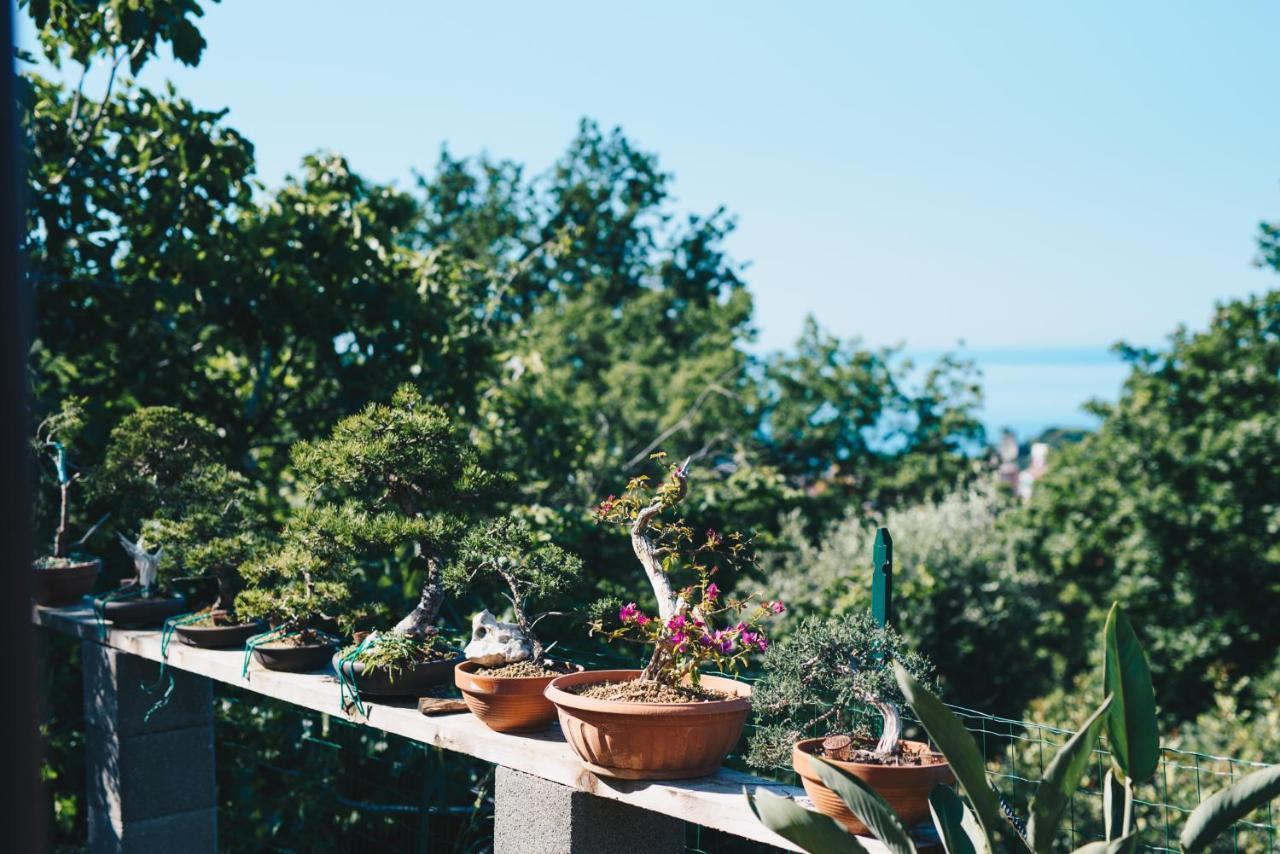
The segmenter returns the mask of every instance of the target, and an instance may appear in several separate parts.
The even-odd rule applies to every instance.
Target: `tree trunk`
[[[419,602],[412,611],[396,624],[394,630],[403,634],[418,637],[424,637],[435,632],[435,622],[443,603],[444,593],[442,582],[442,559],[437,553],[425,554],[427,569],[427,577],[422,588]],[[414,549],[420,553],[427,551],[418,543]]]
[[[672,499],[657,498],[638,513],[631,529],[631,540],[634,552],[644,568],[654,592],[658,607],[659,617],[664,623],[682,611],[683,605],[662,568],[658,553],[658,549],[649,532],[651,524],[660,512],[670,506],[677,506],[687,494],[687,474],[688,460],[685,465],[674,470],[673,475],[677,484],[677,491]],[[649,661],[641,675],[642,680],[657,681],[672,658],[672,644],[663,640],[657,644]]]

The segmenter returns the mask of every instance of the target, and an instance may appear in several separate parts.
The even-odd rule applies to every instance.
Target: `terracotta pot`
[[[179,594],[172,593],[168,595],[117,599],[103,602],[101,608],[103,618],[118,628],[146,628],[160,626],[167,618],[184,613],[187,609],[185,598]]]
[[[347,679],[354,683],[362,697],[417,697],[427,694],[434,688],[447,683],[456,665],[465,659],[458,657],[421,663],[409,668],[399,670],[393,678],[385,669],[367,667],[363,661],[341,662],[341,652],[332,656],[335,670],[341,667]]]
[[[259,620],[231,625],[198,625],[188,624],[175,626],[174,631],[184,643],[197,647],[217,649],[222,648],[242,648],[248,639],[267,630],[266,622]]]
[[[887,766],[836,760],[827,760],[870,785],[895,811],[908,829],[930,819],[929,793],[937,783],[952,784],[956,781],[949,765],[944,761],[930,765],[908,766]],[[793,768],[801,778],[805,789],[818,811],[834,819],[852,834],[866,835],[870,832],[863,823],[854,816],[837,794],[821,781],[814,766],[813,752],[820,747],[824,738],[801,740],[793,746]],[[901,742],[904,751],[934,753],[926,743],[905,740]]]
[[[523,732],[543,729],[550,726],[556,719],[556,707],[544,694],[547,686],[559,676],[523,677],[494,677],[475,673],[479,665],[469,660],[458,664],[454,672],[454,680],[471,712],[489,728],[499,732]],[[583,668],[576,665],[576,672],[581,673]]]
[[[77,604],[92,591],[101,570],[101,560],[97,558],[90,558],[60,566],[47,568],[41,567],[33,567],[33,595],[38,605],[49,607],[62,607]]]
[[[255,646],[253,650],[253,656],[262,666],[270,670],[292,672],[308,672],[326,669],[337,644],[333,641],[323,640],[317,642],[300,645],[276,642]]]
[[[544,693],[557,708],[560,725],[567,740],[587,768],[600,775],[624,779],[649,780],[696,778],[714,773],[737,742],[750,709],[751,686],[724,677],[702,676],[701,683],[704,687],[728,693],[732,698],[717,701],[678,703],[639,703],[592,699],[569,692],[567,688],[601,682],[629,681],[640,677],[641,670],[587,671],[555,678]]]

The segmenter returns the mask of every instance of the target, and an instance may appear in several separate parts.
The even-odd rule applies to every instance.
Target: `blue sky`
[[[794,338],[807,311],[843,335],[919,348],[1101,348],[1118,339],[1155,344],[1179,322],[1203,327],[1216,300],[1274,287],[1276,278],[1251,266],[1257,222],[1280,217],[1280,111],[1274,109],[1280,5],[1272,3],[879,4],[831,3],[345,3],[326,0],[229,1],[209,7],[201,26],[210,48],[195,71],[164,60],[143,70],[144,84],[170,79],[201,107],[230,107],[229,122],[256,143],[261,177],[274,185],[310,150],[336,149],[369,177],[407,184],[412,167],[429,171],[445,142],[455,155],[485,151],[542,170],[562,151],[583,115],[622,128],[674,173],[678,209],[704,212],[722,204],[740,218],[730,246],[756,296],[762,349],[782,348]]]

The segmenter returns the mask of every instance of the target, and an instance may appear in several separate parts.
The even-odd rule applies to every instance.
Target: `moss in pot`
[[[83,412],[81,403],[75,399],[66,400],[58,412],[44,419],[37,429],[33,444],[36,450],[51,460],[58,488],[58,513],[51,553],[33,561],[33,595],[39,606],[58,607],[76,604],[92,591],[100,574],[101,562],[97,557],[80,553],[77,549],[83,545],[105,519],[92,526],[76,542],[70,542],[71,493],[83,474],[68,461],[67,448],[83,428]]]
[[[541,540],[522,519],[504,517],[472,530],[462,541],[458,558],[447,567],[444,578],[446,587],[458,594],[489,582],[499,585],[499,594],[508,601],[515,622],[500,622],[488,609],[473,617],[471,640],[464,651],[467,660],[456,667],[455,681],[472,713],[493,730],[504,732],[530,731],[548,727],[556,718],[556,709],[543,693],[553,679],[582,668],[548,659],[545,646],[535,631],[536,625],[555,611],[530,612],[530,604],[564,592],[572,581],[581,575],[582,560],[552,543]]]
[[[599,774],[626,779],[675,779],[703,776],[715,772],[739,738],[751,705],[751,687],[728,677],[701,675],[704,667],[731,674],[743,666],[751,654],[769,648],[760,624],[772,614],[782,613],[782,603],[728,596],[713,579],[722,570],[741,567],[751,560],[747,542],[740,534],[722,535],[711,529],[699,536],[680,518],[668,518],[686,496],[689,460],[680,466],[671,466],[656,488],[643,476],[632,479],[622,497],[610,496],[595,509],[598,520],[624,528],[656,598],[657,614],[647,613],[634,603],[604,605],[591,630],[608,638],[653,647],[647,666],[641,670],[594,671],[557,677],[545,691],[556,707],[563,733],[586,767]],[[675,581],[684,576],[692,582],[678,589]]]
[[[748,763],[768,771],[791,764],[817,808],[857,835],[869,832],[841,800],[821,779],[812,757],[819,756],[848,771],[876,790],[909,826],[929,819],[928,794],[937,783],[950,783],[953,779],[948,763],[925,743],[903,740],[899,707],[903,701],[890,664],[896,661],[921,682],[932,684],[932,666],[926,657],[908,649],[903,639],[892,629],[878,625],[870,614],[864,612],[831,619],[810,618],[801,623],[794,634],[765,655],[763,676],[755,685],[755,705],[757,726],[749,744]]]
[[[334,656],[333,663],[342,680],[362,696],[384,698],[415,697],[427,694],[451,679],[454,667],[463,660],[458,648],[434,631],[423,636],[409,635],[394,630],[385,632],[356,633],[355,642]]]

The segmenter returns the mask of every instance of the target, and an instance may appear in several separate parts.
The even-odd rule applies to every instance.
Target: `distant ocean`
[[[1003,430],[1010,429],[1022,440],[1031,439],[1048,427],[1097,427],[1097,419],[1080,409],[1090,399],[1117,400],[1129,368],[1118,356],[1106,349],[1042,348],[993,348],[989,349],[958,349],[956,354],[973,360],[981,370],[984,405],[981,416],[988,432],[989,441],[996,441]],[[919,366],[927,366],[944,351],[920,351],[905,353]]]

